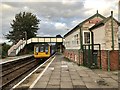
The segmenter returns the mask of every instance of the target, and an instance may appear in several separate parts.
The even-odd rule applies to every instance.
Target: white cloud
[[[72,21],[71,25],[72,23],[72,26],[74,26],[80,23],[80,21],[79,20],[76,20]]]
[[[38,36],[37,34],[37,37],[50,37],[51,35],[50,34],[46,34],[42,32],[41,33],[40,32]]]
[[[0,6],[2,9],[3,10],[5,11],[6,9],[6,11],[14,9],[13,8],[13,7],[7,4],[3,4],[3,2]]]
[[[87,14],[92,15],[94,13],[96,13],[94,12],[98,10],[100,14],[102,14],[106,16],[110,15],[110,11],[114,11],[115,16],[114,14],[115,17],[118,13],[117,14],[118,10],[118,4],[117,6],[118,1],[116,0],[109,0],[111,1],[105,0],[85,0],[84,5],[85,8],[90,9],[84,13],[86,13],[87,16]]]
[[[97,10],[98,9],[99,9],[99,13],[105,16],[109,16],[110,15],[110,11],[113,10],[114,12],[114,16],[117,17],[118,13],[117,7],[118,9],[117,0],[21,0],[4,0],[2,4],[2,7],[5,7],[0,11],[0,15],[2,11],[2,20],[3,22],[0,22],[1,23],[2,23],[2,28],[3,34],[5,34],[9,31],[11,30],[10,25],[10,24],[14,18],[16,14],[20,12],[27,11],[32,13],[36,15],[39,20],[41,20],[40,24],[39,25],[40,29],[38,31],[38,35],[43,36],[51,36],[49,35],[55,36],[56,34],[60,34],[65,35],[68,30],[66,29],[70,29],[72,28],[76,25],[82,21],[95,14]]]
[[[105,0],[86,0],[84,5],[86,9],[87,8],[96,9],[101,9],[105,8],[109,6],[109,3],[105,2]]]
[[[30,9],[26,6],[24,6],[24,10],[27,11]]]
[[[5,9],[11,9],[12,7],[11,6],[6,4],[2,4],[2,8]]]
[[[1,38],[0,36],[0,45],[2,43],[6,43],[10,45],[13,43],[8,41],[10,40],[6,40],[5,38]]]
[[[71,4],[81,1],[79,0],[4,0],[1,2],[62,2],[64,4]]]
[[[67,29],[67,27],[65,23],[55,23],[55,28],[58,29]]]
[[[69,5],[77,3],[79,0],[62,0],[62,4],[66,4]]]

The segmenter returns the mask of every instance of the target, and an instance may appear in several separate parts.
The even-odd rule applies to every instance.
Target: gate
[[[99,64],[101,68],[101,58],[100,44],[92,44],[94,45],[90,44],[88,45],[83,45],[83,65],[88,67],[91,68],[98,68],[98,62],[100,62]],[[100,61],[98,61],[98,60],[99,60]]]

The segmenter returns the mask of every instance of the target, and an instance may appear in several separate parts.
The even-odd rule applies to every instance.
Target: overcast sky
[[[2,32],[0,36],[3,37],[1,41],[0,39],[0,42],[7,41],[4,39],[4,35],[6,35],[11,29],[12,31],[10,24],[14,18],[16,14],[26,11],[26,12],[30,12],[36,15],[39,20],[41,20],[39,26],[40,29],[38,31],[37,36],[55,36],[58,34],[64,35],[75,26],[84,20],[95,14],[97,10],[102,15],[106,17],[110,16],[110,12],[112,11],[114,12],[114,16],[118,21],[118,0],[24,0],[24,2],[20,2],[23,0],[3,0],[0,6],[0,27],[2,27]]]

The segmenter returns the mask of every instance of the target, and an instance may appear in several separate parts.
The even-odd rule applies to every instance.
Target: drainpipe
[[[80,46],[83,51],[83,41],[82,34],[81,25],[80,28]]]
[[[118,49],[119,53],[118,59],[119,61],[119,66],[120,66],[120,42],[119,45],[119,51]],[[118,67],[119,69],[120,67]]]
[[[110,71],[110,51],[108,49],[107,53],[108,59],[108,71]]]
[[[100,57],[100,69],[102,69],[102,65],[101,58],[101,45],[99,43],[99,47]]]
[[[112,50],[114,50],[114,37],[113,24],[113,11],[111,11],[111,24],[112,36]]]
[[[81,26],[78,27],[80,27],[80,31],[79,35],[80,39],[79,38],[80,44],[80,49],[78,50],[78,54],[79,60],[78,64],[80,67],[80,50],[82,46],[81,41],[82,40],[81,37]]]
[[[91,37],[92,49],[92,64],[95,63],[93,55],[94,49],[94,36],[92,35],[94,35],[92,31],[91,32]]]
[[[79,42],[80,40],[80,49],[78,51],[79,56],[78,54],[79,57],[79,64],[78,64],[80,67],[80,51],[81,53],[83,49],[83,45],[82,41],[83,43],[82,36],[82,32],[81,28],[82,26],[81,25],[79,26],[80,30],[80,34],[79,32],[80,37]]]
[[[80,48],[78,51],[79,56],[78,54],[79,59],[79,63],[78,64],[80,67]]]

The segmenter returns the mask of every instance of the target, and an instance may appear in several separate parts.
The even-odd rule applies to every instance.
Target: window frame
[[[89,31],[83,31],[83,44],[91,44],[91,32]],[[85,32],[89,32],[90,34],[90,43],[85,43],[85,35],[84,34]]]

